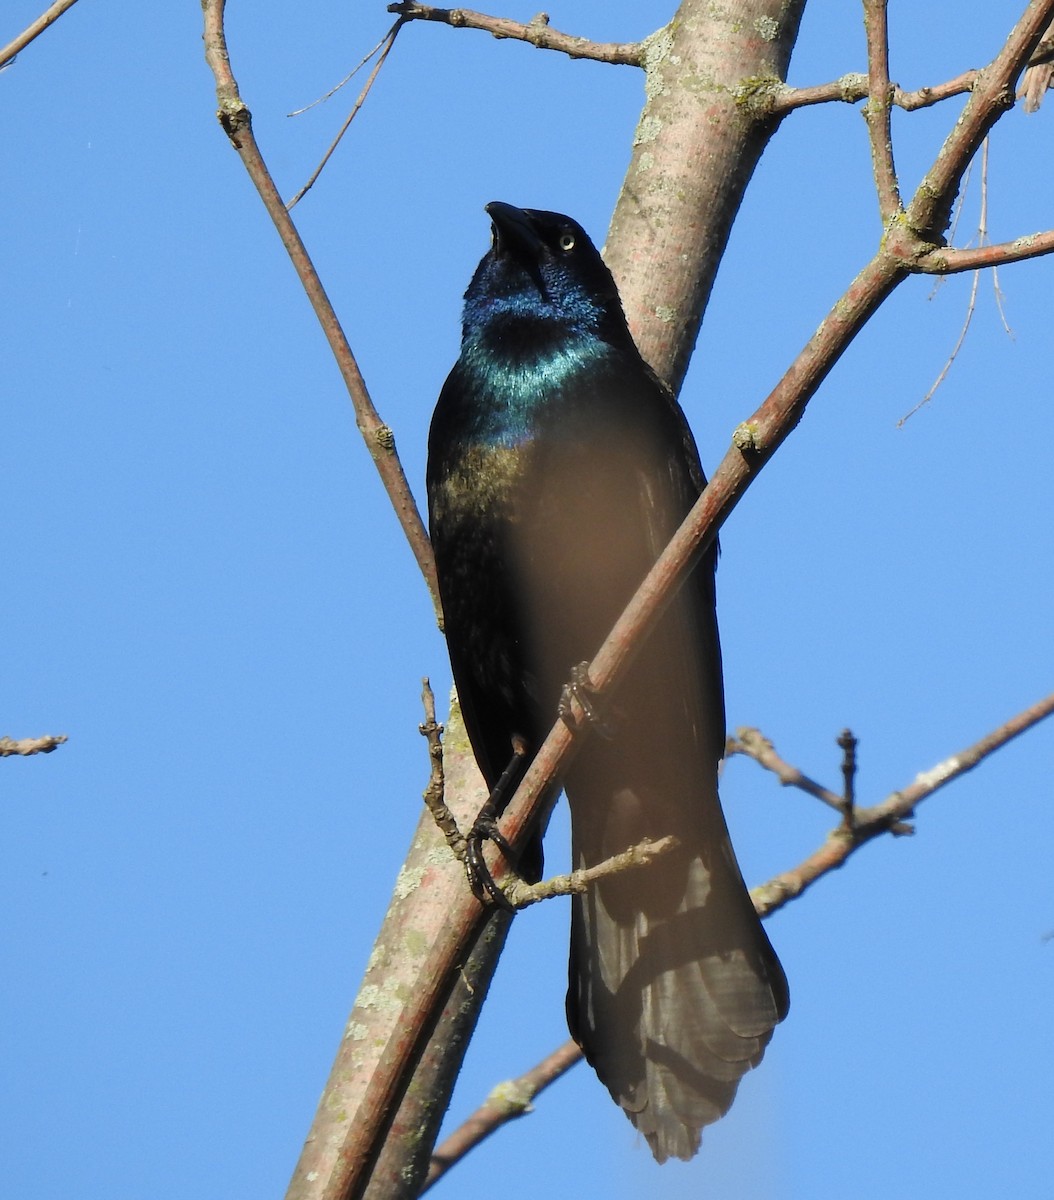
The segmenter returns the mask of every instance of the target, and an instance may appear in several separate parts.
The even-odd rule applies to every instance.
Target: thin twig
[[[730,737],[726,744],[726,757],[739,754],[749,757],[777,776],[782,786],[792,786],[820,800],[839,813],[844,813],[843,797],[813,780],[781,757],[770,740],[757,729],[750,727],[737,728],[735,737]]]
[[[1054,253],[1054,229],[1022,236],[1012,241],[971,249],[958,249],[950,247],[935,248],[915,259],[914,267],[921,273],[948,275],[1027,260]]]
[[[422,681],[422,699],[426,720],[418,727],[421,734],[427,738],[430,762],[430,780],[423,793],[424,801],[452,852],[459,861],[464,862],[466,853],[466,844],[455,819],[445,801],[445,781],[442,740],[443,726],[436,721],[435,699],[429,680],[426,676]]]
[[[873,168],[881,218],[885,226],[902,207],[896,174],[891,136],[891,109],[892,87],[889,77],[888,17],[887,8],[888,0],[864,0],[864,18],[867,41],[869,98],[862,111],[868,128]]]
[[[0,50],[0,70],[12,62],[18,53],[28,45],[76,3],[76,0],[57,0],[20,34]]]
[[[393,46],[399,31],[405,22],[404,18],[398,18],[380,45],[381,51],[376,63],[346,120],[314,171],[307,181],[286,206],[288,212],[302,199],[315,183],[363,105],[385,61]]]
[[[973,274],[965,317],[956,342],[937,377],[926,393],[917,404],[896,422],[897,429],[901,427],[928,403],[940,388],[951,369],[964,343],[972,321],[976,306],[976,301],[979,287],[980,271],[976,269]]]
[[[547,13],[540,13],[530,22],[526,24],[461,8],[445,9],[417,3],[412,0],[388,4],[388,12],[397,14],[406,21],[423,20],[488,32],[498,39],[521,40],[538,48],[562,52],[575,59],[586,59],[618,65],[643,66],[643,43],[598,43],[551,29]]]
[[[426,582],[437,616],[441,621],[441,609],[430,542],[414,498],[397,455],[392,430],[380,419],[339,321],[298,232],[280,196],[253,135],[250,112],[241,97],[231,69],[224,31],[224,0],[203,0],[205,57],[216,79],[219,121],[243,163],[275,225],[330,346],[353,404],[358,426]]]
[[[287,117],[292,118],[302,115],[317,106],[327,101],[351,81],[358,72],[381,50],[392,35],[393,30],[391,28],[344,78],[322,95],[310,103],[288,113]]]
[[[435,1149],[422,1194],[477,1145],[503,1125],[532,1111],[531,1100],[582,1059],[581,1049],[572,1041],[568,1041],[519,1078],[499,1084],[492,1090],[484,1104]]]
[[[46,735],[36,738],[27,738],[16,740],[6,736],[0,737],[0,757],[11,756],[29,756],[41,753],[50,753],[68,740],[68,735]]]
[[[531,885],[516,877],[507,879],[503,891],[517,910],[557,896],[583,894],[598,880],[615,874],[650,866],[655,860],[676,849],[680,843],[677,838],[671,835],[654,841],[646,840],[589,868],[584,868]]]
[[[939,389],[947,376],[963,345],[975,313],[981,273],[981,267],[976,267],[973,274],[965,318],[956,342],[937,378],[920,401],[896,423],[898,428],[930,401]],[[988,241],[988,162],[990,139],[986,137],[982,146],[981,173],[981,198],[976,240],[979,248],[986,248]],[[1012,340],[1013,334],[1006,317],[998,276],[998,268],[994,263],[990,264],[997,310],[1005,332]],[[962,213],[961,202],[957,207],[952,228],[952,237]],[[967,171],[964,177],[963,190],[967,186],[971,171]]]

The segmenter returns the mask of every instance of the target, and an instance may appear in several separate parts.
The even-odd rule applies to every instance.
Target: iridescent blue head
[[[485,209],[492,221],[492,245],[477,269],[465,295],[464,338],[486,333],[492,322],[499,322],[508,335],[516,328],[519,336],[589,334],[620,347],[630,338],[615,283],[602,258],[582,227],[570,217],[555,212],[518,208],[502,202],[490,202]]]

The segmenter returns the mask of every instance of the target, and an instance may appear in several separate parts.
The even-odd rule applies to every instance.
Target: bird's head
[[[485,209],[492,221],[492,244],[475,273],[465,296],[465,336],[495,322],[542,326],[598,335],[604,340],[621,342],[629,336],[619,297],[612,275],[584,229],[570,217],[550,211],[518,208],[502,202],[490,202]]]

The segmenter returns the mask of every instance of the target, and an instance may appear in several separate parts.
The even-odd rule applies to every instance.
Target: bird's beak
[[[542,243],[526,211],[502,202],[491,202],[484,207],[492,222],[494,249],[500,255],[508,255],[532,262],[537,262]]]

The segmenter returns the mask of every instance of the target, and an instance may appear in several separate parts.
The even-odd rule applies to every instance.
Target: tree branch
[[[230,64],[224,29],[224,0],[203,0],[205,56],[216,80],[219,122],[237,151],[274,224],[325,335],[352,402],[359,429],[423,575],[438,618],[442,619],[431,546],[414,498],[397,455],[393,432],[380,418],[339,321],[304,244],[280,196],[253,135],[250,111],[241,98]]]
[[[577,869],[565,875],[556,876],[535,884],[529,884],[514,876],[509,878],[504,889],[507,899],[518,909],[558,896],[584,894],[596,882],[611,875],[650,866],[659,858],[677,848],[679,842],[674,836],[669,836],[653,841],[646,840],[589,868]]]
[[[924,273],[946,275],[1012,263],[1043,256],[1054,252],[1054,229],[1043,232],[1022,236],[1010,242],[981,246],[970,249],[958,249],[950,247],[935,249],[919,257],[915,264],[917,270]]]
[[[75,4],[77,0],[57,0],[20,34],[0,50],[0,70],[11,63],[20,51],[28,45]]]
[[[730,737],[726,743],[726,758],[739,753],[752,759],[777,776],[782,786],[793,786],[818,799],[841,814],[845,811],[844,798],[808,777],[796,767],[786,762],[777,752],[772,742],[757,729],[750,727],[737,728],[735,737]]]
[[[795,109],[823,103],[836,102],[854,104],[869,97],[869,87],[867,74],[849,73],[836,80],[823,84],[800,88],[780,87],[773,89],[768,111],[773,116],[780,117]],[[930,107],[946,99],[972,91],[978,70],[971,70],[943,83],[909,91],[896,84],[892,85],[891,104],[908,112]]]
[[[901,201],[896,175],[891,137],[891,104],[892,86],[889,79],[888,46],[888,0],[863,0],[869,72],[868,77],[869,96],[863,112],[867,124],[881,219],[884,226],[901,208]]]
[[[440,23],[455,27],[476,29],[491,33],[495,38],[524,41],[540,49],[562,52],[574,59],[587,59],[617,65],[642,66],[643,45],[639,43],[598,43],[551,29],[547,13],[540,13],[526,24],[461,8],[442,9],[408,0],[388,5],[387,12],[399,15],[405,21],[422,20]]]
[[[433,1153],[423,1192],[434,1184],[472,1149],[505,1124],[532,1111],[531,1100],[582,1059],[582,1052],[570,1039],[519,1078],[496,1085],[483,1105],[450,1135]]]

